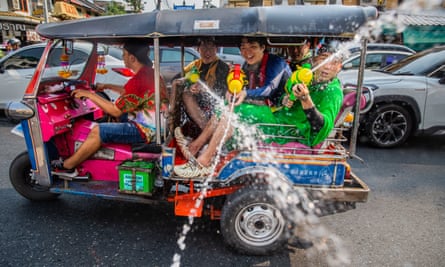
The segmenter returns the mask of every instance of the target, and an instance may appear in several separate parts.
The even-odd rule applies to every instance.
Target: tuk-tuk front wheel
[[[272,195],[266,186],[253,185],[242,188],[230,196],[224,205],[221,217],[221,230],[225,243],[230,247],[243,254],[256,255],[267,255],[283,248],[288,241],[287,228],[288,230],[286,219],[283,212],[279,209]]]
[[[28,152],[25,151],[18,155],[12,162],[10,166],[9,173],[11,183],[16,191],[24,197],[30,200],[36,201],[40,201],[51,200],[57,198],[59,194],[52,193],[48,191],[48,188],[37,184],[31,177],[31,164]]]

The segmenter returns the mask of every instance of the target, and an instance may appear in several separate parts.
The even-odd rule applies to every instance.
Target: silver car
[[[365,70],[363,86],[373,90],[374,94],[374,101],[370,110],[362,118],[360,125],[361,137],[377,147],[395,147],[405,143],[411,135],[429,135],[445,133],[445,45],[417,53],[397,63],[388,66],[380,70]],[[357,70],[341,71],[339,77],[345,87],[357,85]]]
[[[0,113],[3,113],[11,101],[20,101],[29,82],[33,75],[45,47],[46,43],[41,43],[23,47],[0,59]],[[105,55],[105,67],[109,70],[106,74],[96,75],[96,82],[104,82],[118,84],[124,84],[131,76],[125,75],[126,72],[122,71],[125,67],[122,61],[109,55]],[[73,53],[70,57],[70,66],[85,63],[88,57],[87,48],[80,45],[75,45]],[[62,45],[52,56],[51,66],[60,66],[60,56],[62,53]],[[117,99],[117,94],[107,90],[107,96],[112,100]]]

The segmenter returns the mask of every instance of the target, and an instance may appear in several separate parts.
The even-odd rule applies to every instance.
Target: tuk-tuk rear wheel
[[[252,185],[240,189],[228,198],[222,210],[221,219],[221,230],[225,243],[230,247],[243,254],[256,255],[268,255],[282,249],[288,240],[287,229],[289,229],[285,215],[279,208],[272,195],[266,186]]]
[[[24,197],[30,200],[37,201],[43,201],[56,199],[60,195],[53,193],[49,192],[48,188],[37,184],[31,177],[31,164],[28,152],[25,151],[18,155],[12,162],[10,166],[9,173],[11,183],[16,191]]]

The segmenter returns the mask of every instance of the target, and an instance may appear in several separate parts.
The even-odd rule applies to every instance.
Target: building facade
[[[44,0],[0,0],[0,44],[4,45],[11,38],[18,38],[24,45],[41,41],[39,35],[35,32],[35,28],[38,24],[46,22],[52,22],[69,19],[87,18],[93,16],[98,16],[104,13],[105,9],[97,5],[91,0],[47,0],[46,4]]]

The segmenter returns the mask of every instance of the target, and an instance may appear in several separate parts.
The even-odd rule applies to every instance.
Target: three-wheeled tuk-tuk
[[[218,154],[213,172],[207,177],[186,178],[176,175],[173,170],[179,160],[170,123],[176,114],[160,111],[160,88],[161,79],[159,50],[161,46],[175,46],[186,47],[195,45],[197,38],[213,36],[221,46],[238,46],[243,35],[266,38],[269,47],[278,49],[301,44],[301,38],[332,38],[343,40],[354,37],[359,27],[378,15],[374,8],[335,6],[293,6],[238,8],[221,8],[197,10],[165,10],[146,13],[92,18],[39,25],[36,30],[48,43],[21,102],[10,105],[6,115],[19,121],[28,150],[21,153],[12,161],[10,168],[10,180],[16,191],[24,197],[34,201],[54,199],[63,193],[150,204],[163,201],[171,202],[177,216],[208,217],[220,221],[221,232],[226,243],[240,252],[259,255],[270,253],[282,248],[296,223],[295,215],[311,212],[319,216],[354,208],[356,202],[366,202],[369,191],[367,185],[353,173],[348,162],[354,155],[357,122],[363,98],[370,102],[371,97],[364,97],[359,86],[356,92],[345,91],[345,102],[334,131],[321,147],[300,149],[291,147],[263,147],[256,145],[257,149],[225,150]],[[53,174],[49,163],[54,159],[70,157],[82,143],[95,123],[107,115],[88,99],[75,99],[69,94],[73,89],[94,90],[96,77],[107,70],[102,61],[107,46],[120,44],[133,39],[143,39],[152,44],[155,79],[155,98],[156,110],[152,115],[156,122],[156,142],[148,144],[104,144],[96,154],[77,166],[78,175],[73,177]],[[351,143],[345,146],[343,115],[353,110],[355,114],[355,123],[350,131]],[[73,52],[79,44],[85,52],[78,59]],[[56,53],[56,48],[62,48],[64,53]]]

